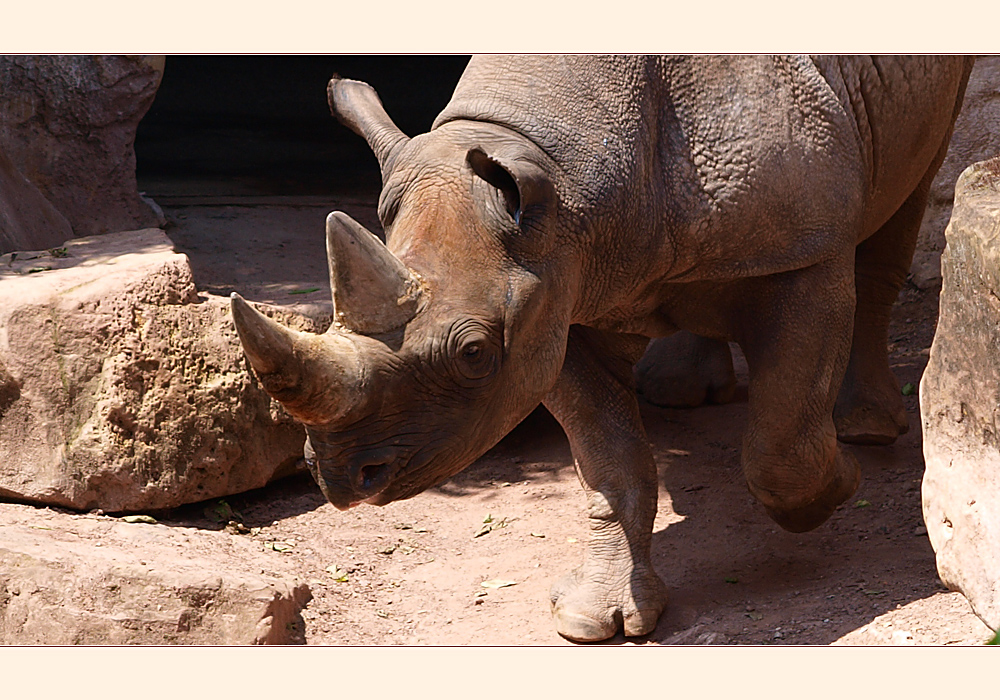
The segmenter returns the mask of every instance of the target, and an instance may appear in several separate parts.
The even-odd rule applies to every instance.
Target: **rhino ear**
[[[373,151],[379,163],[384,183],[392,171],[395,159],[401,147],[410,139],[398,129],[386,112],[375,90],[367,84],[359,81],[343,79],[335,75],[329,82],[327,90],[328,102],[332,113],[340,122],[365,139]]]
[[[540,219],[554,211],[556,200],[555,189],[547,173],[538,165],[532,161],[514,156],[492,155],[477,147],[469,150],[467,154],[467,160],[473,172],[500,192],[503,202],[508,213],[520,228],[524,219]]]

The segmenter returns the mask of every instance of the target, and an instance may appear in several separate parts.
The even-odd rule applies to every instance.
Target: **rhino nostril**
[[[393,474],[393,465],[397,464],[398,452],[395,448],[388,447],[362,451],[355,454],[347,461],[347,472],[348,482],[357,495],[367,497],[383,490],[391,481]]]
[[[368,465],[362,468],[361,473],[361,487],[365,490],[381,487],[387,481],[390,469],[389,464],[380,464]]]

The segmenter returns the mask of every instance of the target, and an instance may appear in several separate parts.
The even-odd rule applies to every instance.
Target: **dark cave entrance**
[[[331,117],[326,101],[326,84],[333,73],[367,82],[376,89],[389,114],[404,133],[412,136],[427,130],[438,112],[445,106],[468,60],[469,56],[330,56],[167,56],[162,82],[152,106],[138,127],[135,147],[139,188],[160,202],[226,197],[248,198],[352,195],[368,198],[378,195],[380,180],[377,164],[366,143]]]

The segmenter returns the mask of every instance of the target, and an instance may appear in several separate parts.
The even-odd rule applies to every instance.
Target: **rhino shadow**
[[[811,533],[795,534],[780,530],[748,493],[740,465],[740,446],[746,419],[746,399],[729,404],[684,411],[643,406],[644,421],[656,456],[661,487],[660,506],[652,543],[654,565],[670,591],[669,605],[648,641],[660,643],[783,643],[828,644],[891,610],[941,590],[935,572],[934,555],[926,537],[917,535],[922,524],[919,485],[923,469],[919,430],[913,431],[892,447],[849,448],[861,462],[863,478],[858,492],[826,523]],[[667,524],[664,511],[676,514]]]
[[[493,490],[497,483],[530,480],[534,483],[557,480],[557,470],[551,466],[564,467],[573,463],[568,443],[558,424],[544,408],[539,407],[496,446],[467,469],[440,485],[429,490],[449,496],[461,497],[476,492]],[[309,473],[299,473],[272,482],[261,488],[221,498],[216,498],[154,512],[164,525],[214,530],[224,530],[231,518],[248,528],[268,526],[274,521],[297,516],[324,506],[328,502]]]
[[[740,447],[746,420],[746,385],[741,384],[732,403],[689,410],[659,408],[641,401],[644,422],[656,459],[661,489],[652,545],[653,563],[669,589],[670,601],[653,634],[629,641],[620,633],[602,644],[643,643],[680,644],[828,644],[891,610],[943,590],[937,578],[933,552],[926,537],[914,534],[922,525],[919,485],[923,470],[920,431],[912,431],[892,447],[849,447],[862,465],[863,477],[858,493],[815,532],[791,534],[775,525],[747,491],[740,465]],[[573,464],[569,446],[557,422],[540,408],[476,463],[434,490],[458,498],[510,482],[529,481],[536,484],[555,479]],[[551,571],[553,581],[563,572]]]

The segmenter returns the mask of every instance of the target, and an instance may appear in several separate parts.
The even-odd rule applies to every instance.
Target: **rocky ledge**
[[[303,431],[261,388],[247,366],[231,322],[228,298],[197,293],[186,255],[176,253],[164,232],[156,228],[72,240],[55,249],[0,255],[0,498],[107,512],[156,510],[259,488],[275,478],[292,473],[302,461]],[[258,308],[299,330],[322,331],[317,322],[293,312],[270,307]]]

